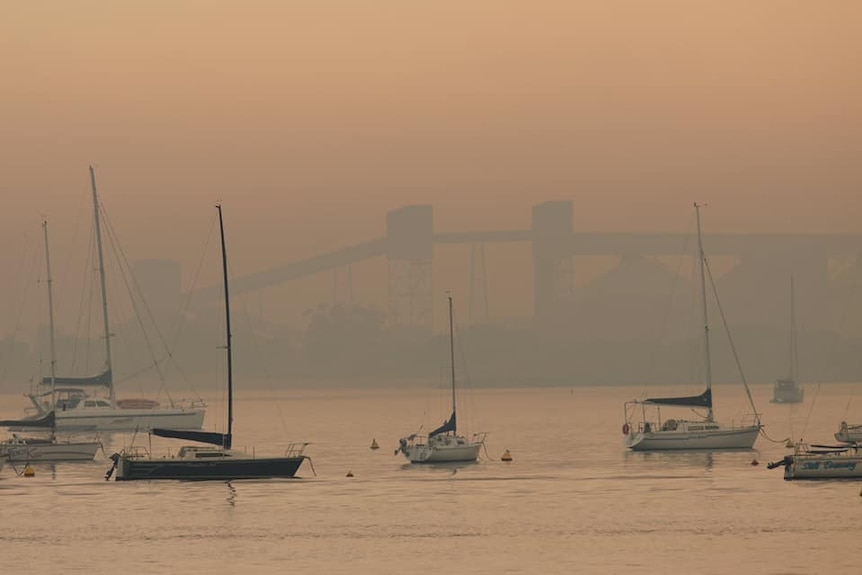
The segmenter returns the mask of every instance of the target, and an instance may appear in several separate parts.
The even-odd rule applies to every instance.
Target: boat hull
[[[481,444],[472,444],[457,446],[436,446],[423,444],[409,446],[404,449],[404,456],[412,463],[442,463],[465,462],[472,462],[478,459]]]
[[[176,429],[202,429],[205,415],[205,408],[175,409],[111,409],[105,409],[58,411],[56,415],[56,426],[58,430],[67,431],[124,431],[147,430],[157,427]]]
[[[188,481],[219,480],[223,481],[245,479],[294,478],[306,456],[266,458],[226,458],[214,460],[152,459],[134,458],[119,456],[116,465],[116,481],[143,480],[184,480]]]
[[[626,446],[634,451],[696,450],[741,449],[752,449],[760,431],[760,425],[705,431],[669,431],[635,432],[631,433],[625,437]]]
[[[792,455],[792,462],[785,467],[784,480],[850,479],[862,479],[862,455],[856,454],[851,455],[841,454],[833,455]]]
[[[20,463],[26,463],[72,461],[92,461],[101,446],[99,442],[53,442],[41,440],[29,441],[23,440],[0,444],[0,458],[8,457],[9,462]]]

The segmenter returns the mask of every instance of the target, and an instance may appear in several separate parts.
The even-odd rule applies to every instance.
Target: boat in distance
[[[481,448],[484,444],[486,433],[475,433],[469,438],[457,433],[456,387],[454,345],[454,327],[453,302],[450,294],[448,298],[449,322],[449,340],[452,412],[448,420],[425,436],[415,433],[399,439],[399,445],[395,452],[395,456],[400,452],[412,463],[448,463],[475,462],[478,458]]]

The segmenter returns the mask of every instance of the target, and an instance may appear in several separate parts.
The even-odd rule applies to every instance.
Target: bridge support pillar
[[[433,322],[432,275],[433,243],[433,210],[431,205],[412,205],[387,213],[386,248],[388,260],[388,287],[389,319],[392,324],[404,326],[419,327],[430,330]]]
[[[534,283],[534,317],[543,323],[559,316],[561,304],[572,292],[573,286],[572,254],[571,243],[573,225],[571,200],[545,202],[534,206],[532,210],[532,240]]]

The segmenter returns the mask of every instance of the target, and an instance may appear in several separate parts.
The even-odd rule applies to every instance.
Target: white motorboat
[[[401,453],[412,463],[438,463],[473,462],[477,460],[481,448],[484,444],[486,433],[476,433],[469,437],[457,433],[456,386],[454,359],[454,325],[452,296],[448,296],[449,314],[449,345],[451,369],[452,412],[448,420],[427,435],[412,434],[399,440],[399,447],[395,450],[395,454]]]
[[[700,291],[704,328],[703,335],[705,391],[698,396],[652,398],[625,402],[625,422],[622,428],[625,446],[635,451],[672,450],[718,449],[749,449],[753,447],[762,426],[753,404],[750,392],[743,376],[743,381],[754,414],[751,422],[724,424],[714,420],[713,407],[709,325],[706,295],[706,279],[707,263],[704,251],[701,231],[699,205],[695,204],[698,240],[698,253],[700,277]],[[704,416],[696,420],[680,419],[662,419],[661,407],[673,407],[705,410]]]

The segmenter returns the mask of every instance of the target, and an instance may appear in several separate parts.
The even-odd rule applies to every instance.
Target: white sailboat
[[[24,427],[30,429],[48,431],[47,437],[15,434],[0,443],[0,459],[6,458],[12,462],[28,463],[32,462],[85,461],[93,459],[101,444],[96,440],[86,441],[69,438],[59,439],[56,433],[56,420],[55,415],[56,397],[54,386],[56,364],[52,282],[47,225],[47,220],[43,220],[46,267],[46,279],[48,300],[51,395],[51,410],[45,417],[27,422],[18,421],[0,421],[0,425],[18,428]]]
[[[798,371],[797,340],[795,318],[794,285],[793,278],[791,275],[790,282],[790,327],[789,358],[789,376],[776,380],[773,390],[773,397],[770,402],[777,403],[801,403],[804,398],[804,388],[796,382]]]
[[[712,382],[710,348],[710,333],[707,309],[706,290],[706,260],[702,240],[699,205],[694,203],[697,225],[700,286],[704,330],[703,335],[705,391],[698,396],[653,398],[625,402],[625,422],[622,428],[625,446],[635,451],[717,449],[752,449],[762,426],[758,415],[754,412],[753,423],[737,425],[721,423],[714,419],[712,395]],[[706,410],[706,414],[696,420],[680,419],[661,419],[661,406]]]
[[[426,436],[412,434],[399,440],[399,446],[395,452],[396,456],[400,451],[412,463],[438,463],[473,462],[477,460],[480,449],[484,443],[486,433],[475,433],[469,438],[458,434],[457,430],[456,399],[456,384],[454,358],[454,337],[453,304],[452,297],[448,295],[449,317],[449,344],[451,371],[452,410],[450,418]]]
[[[58,430],[82,430],[119,431],[144,430],[159,426],[189,429],[201,429],[204,419],[206,407],[201,404],[161,406],[155,400],[116,400],[113,380],[111,342],[101,230],[100,211],[94,169],[90,166],[90,174],[94,212],[94,224],[99,271],[103,332],[105,347],[105,367],[100,373],[87,377],[62,377],[43,378],[42,386],[51,386],[45,392],[27,395],[38,412],[31,418],[36,419],[43,417],[56,406],[56,425]],[[87,389],[107,389],[107,396],[91,393]]]

